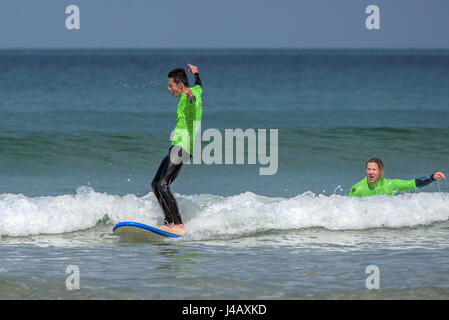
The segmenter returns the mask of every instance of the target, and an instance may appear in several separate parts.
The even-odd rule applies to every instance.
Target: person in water
[[[190,89],[187,74],[183,68],[178,68],[173,70],[168,73],[168,89],[175,98],[180,98],[178,105],[177,112],[176,125],[171,145],[167,156],[163,159],[151,184],[153,191],[164,214],[164,220],[165,224],[162,228],[167,231],[171,232],[180,233],[184,233],[183,223],[181,218],[176,200],[170,190],[170,185],[177,177],[182,167],[183,163],[189,161],[193,155],[193,147],[196,128],[202,117],[202,84],[199,76],[198,67],[189,64],[189,72],[195,75],[195,85]]]
[[[382,162],[379,158],[372,158],[366,162],[366,177],[354,185],[349,192],[347,196],[354,196],[361,197],[377,195],[393,195],[400,191],[413,190],[417,188],[421,188],[429,184],[434,181],[442,179],[446,179],[444,174],[441,172],[437,172],[429,176],[410,180],[390,179],[383,178],[384,170],[384,166]]]

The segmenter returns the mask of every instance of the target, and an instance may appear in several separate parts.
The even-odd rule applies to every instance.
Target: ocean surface
[[[0,60],[0,299],[449,299],[449,182],[440,180],[416,191],[403,192],[394,197],[380,196],[356,199],[345,196],[353,184],[364,178],[365,160],[376,156],[384,160],[386,178],[413,179],[441,171],[449,175],[449,51],[387,50],[2,50]],[[163,217],[150,185],[158,166],[167,153],[176,120],[177,101],[167,90],[167,72],[177,67],[187,67],[188,62],[198,66],[204,90],[202,132],[213,129],[225,136],[225,129],[267,131],[267,155],[278,146],[278,156],[270,158],[276,173],[262,176],[260,170],[269,166],[264,162],[249,163],[248,151],[243,164],[224,164],[224,148],[222,164],[186,164],[172,186],[187,232],[181,239],[162,239],[158,242],[124,242],[111,232],[115,223],[130,220],[153,225],[163,223]],[[80,289],[68,290],[66,267],[78,266]],[[370,265],[378,268],[379,289],[367,289]],[[269,138],[269,129],[277,129],[279,140]],[[211,142],[203,141],[203,149]]]

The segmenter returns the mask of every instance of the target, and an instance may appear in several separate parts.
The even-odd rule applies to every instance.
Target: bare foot
[[[182,224],[168,224],[170,225],[166,225],[159,227],[162,229],[169,232],[175,233],[179,233],[183,234],[184,232],[184,228]]]
[[[170,232],[179,233],[183,234],[184,232],[184,228],[182,224],[176,224],[178,225],[174,225],[170,228]]]

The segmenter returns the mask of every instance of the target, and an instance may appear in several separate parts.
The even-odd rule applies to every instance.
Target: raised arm
[[[202,85],[200,77],[199,78],[199,73],[195,73],[195,84],[193,85],[198,85],[202,87]]]
[[[195,82],[194,85],[200,85],[202,88],[201,78],[200,80],[198,68],[199,67],[189,64],[188,63],[189,69],[188,71],[193,74],[194,74],[195,78]]]

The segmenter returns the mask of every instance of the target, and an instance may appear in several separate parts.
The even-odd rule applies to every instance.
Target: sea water
[[[439,171],[449,174],[449,51],[375,50],[0,50],[0,299],[419,299],[449,299],[449,184],[445,181],[434,182],[424,188],[390,197],[350,198],[346,195],[352,185],[363,178],[365,161],[375,155],[384,161],[387,178],[413,179]],[[202,130],[249,129],[278,129],[278,169],[274,175],[259,175],[260,164],[186,164],[172,186],[187,232],[181,239],[164,239],[156,243],[124,243],[111,232],[115,222],[134,221],[153,225],[163,223],[163,215],[149,184],[170,145],[170,134],[176,122],[177,100],[167,91],[167,73],[175,67],[187,67],[187,63],[198,65],[204,90]],[[70,291],[66,285],[68,265],[79,267],[80,289]],[[372,276],[370,266],[378,267],[379,289],[368,289],[367,279]]]

